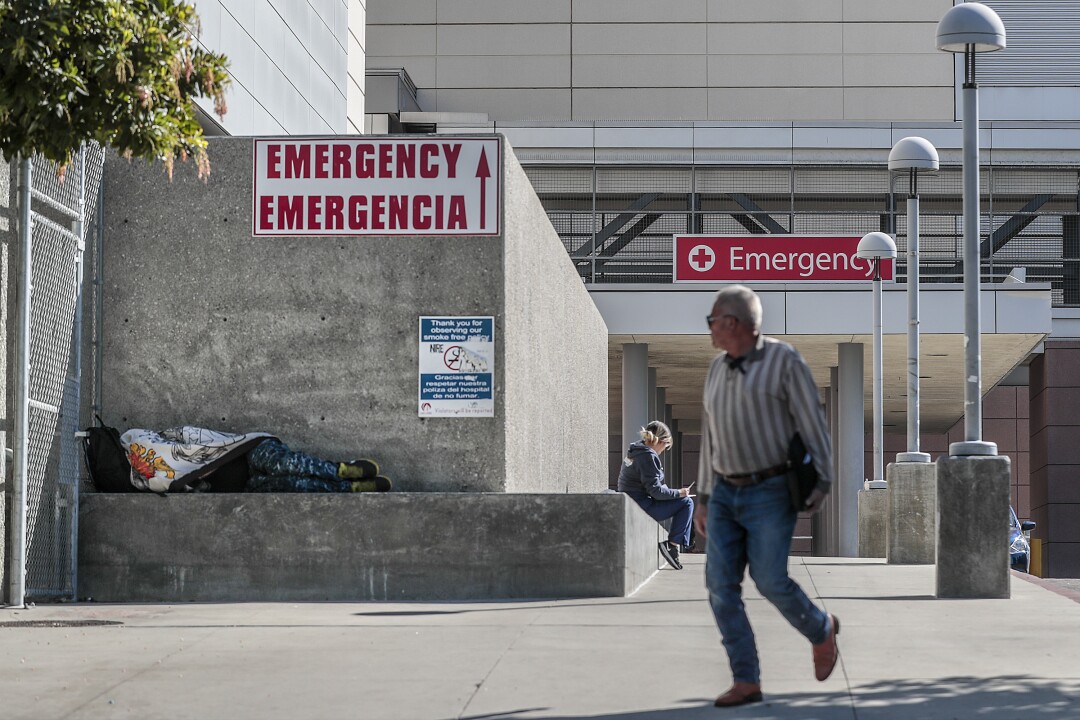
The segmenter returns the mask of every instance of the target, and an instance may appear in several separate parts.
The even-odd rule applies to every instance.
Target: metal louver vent
[[[986,4],[997,12],[1005,25],[1007,37],[1007,49],[997,52],[981,54],[977,59],[979,84],[983,86],[1027,87],[1080,85],[1080,4],[1073,0],[1043,0],[1035,4],[1029,0],[989,0]]]

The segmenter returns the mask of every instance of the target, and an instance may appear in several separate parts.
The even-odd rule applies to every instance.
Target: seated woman
[[[653,519],[660,521],[672,518],[668,540],[659,544],[660,553],[673,568],[681,570],[682,565],[679,559],[680,548],[689,547],[691,526],[694,510],[694,501],[689,495],[689,488],[674,489],[667,486],[659,454],[672,446],[671,430],[662,422],[654,420],[639,432],[643,440],[631,444],[623,461],[618,480],[618,490],[627,494]]]
[[[159,492],[209,491],[286,492],[384,492],[392,488],[391,480],[381,475],[378,463],[367,458],[343,462],[333,462],[290,449],[275,437],[261,432],[242,434],[228,433],[191,426],[183,426],[158,432],[136,428],[130,429],[121,436],[121,444],[128,454],[132,483],[138,489]]]

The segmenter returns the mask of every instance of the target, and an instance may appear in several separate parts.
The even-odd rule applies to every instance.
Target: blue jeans
[[[728,655],[733,677],[736,682],[760,683],[760,669],[754,635],[745,611],[741,586],[747,565],[759,592],[776,607],[792,626],[815,645],[827,638],[827,617],[788,575],[787,566],[796,515],[790,504],[786,475],[777,475],[754,485],[738,487],[717,480],[707,506],[707,549],[706,582],[711,607]]]
[[[689,497],[666,500],[656,500],[644,493],[636,492],[626,492],[653,520],[662,521],[672,517],[672,521],[669,531],[669,541],[684,547],[690,546],[690,531],[694,510],[694,500]]]
[[[337,464],[300,452],[292,450],[275,438],[268,438],[248,453],[247,458],[250,476],[246,488],[247,492],[351,492],[351,483],[338,477]]]

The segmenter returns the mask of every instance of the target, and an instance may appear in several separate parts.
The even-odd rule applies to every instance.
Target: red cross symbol
[[[705,245],[697,245],[690,251],[689,260],[692,268],[699,272],[706,272],[714,266],[716,259],[714,251],[709,247]]]

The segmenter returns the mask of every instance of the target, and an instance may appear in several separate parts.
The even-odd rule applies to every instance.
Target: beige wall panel
[[[346,102],[348,126],[346,131],[351,134],[362,134],[365,105],[365,98],[363,90],[350,78],[347,83],[347,102]]]
[[[843,63],[841,55],[709,55],[708,60],[708,86],[715,87],[841,87],[844,83]]]
[[[952,119],[954,104],[953,88],[893,88],[875,87],[873,88],[848,88],[844,90],[844,120],[932,121]]]
[[[573,119],[585,121],[592,120],[693,120],[705,118],[707,103],[707,91],[703,88],[691,88],[683,89],[662,87],[658,88],[602,89],[574,89],[573,94]]]
[[[826,54],[841,51],[843,38],[842,25],[833,23],[782,23],[752,24],[708,24],[708,46],[710,54]]]
[[[348,76],[356,80],[360,83],[364,82],[366,67],[366,60],[364,50],[360,40],[353,33],[348,33],[347,72]]]
[[[373,56],[369,54],[367,58],[367,68],[404,68],[415,85],[419,87],[434,88],[436,81],[436,58],[432,56]]]
[[[814,0],[810,3],[805,0],[769,0],[765,2],[721,0],[709,0],[708,13],[708,22],[798,22],[802,21],[819,22],[840,22],[843,18],[843,0]]]
[[[442,112],[487,113],[491,120],[539,120],[562,121],[570,120],[570,89],[510,89],[500,90],[478,89],[439,89],[435,95],[435,108],[430,108]]]
[[[844,21],[853,22],[907,22],[930,21],[936,23],[953,5],[953,0],[904,0],[900,2],[893,0],[843,0]]]
[[[566,24],[522,24],[493,26],[475,25],[442,25],[438,27],[438,51],[440,56],[455,55],[558,55],[568,54],[570,50],[570,26]]]
[[[550,23],[571,22],[571,0],[439,0],[437,10],[438,23]]]
[[[573,19],[575,23],[602,22],[647,22],[656,23],[701,22],[706,20],[706,0],[665,0],[661,3],[654,0],[573,0]]]
[[[706,24],[694,24],[666,23],[662,24],[575,24],[573,31],[573,51],[575,55],[592,54],[600,55],[605,54],[616,55],[631,52],[639,54],[704,54],[706,50]]]
[[[573,86],[578,87],[702,87],[707,86],[706,73],[706,57],[701,55],[576,55],[573,61]]]
[[[362,5],[359,5],[359,9],[352,10],[348,16],[348,33],[350,40],[355,39],[359,45],[361,55],[367,44],[366,38],[367,24]],[[349,52],[353,52],[350,47]]]
[[[937,21],[924,23],[844,23],[843,28],[843,49],[845,53],[862,54],[884,53],[889,54],[947,54],[936,49],[936,31]]]
[[[951,54],[942,52],[934,55],[918,54],[897,55],[893,54],[853,55],[845,55],[843,59],[845,85],[849,87],[863,86],[872,87],[907,86],[944,86],[953,87],[953,60]]]
[[[438,82],[440,88],[519,88],[542,87],[570,87],[570,56],[521,56],[445,56],[438,59]]]
[[[830,120],[839,118],[843,107],[843,89],[837,88],[710,88],[708,95],[708,120],[767,120],[776,121],[799,120]]]
[[[436,30],[434,25],[383,25],[368,33],[367,41],[367,56],[371,57],[401,55],[436,55]],[[379,66],[368,63],[372,67]]]
[[[427,24],[436,22],[437,17],[436,10],[439,0],[370,0],[367,4],[367,21],[369,25],[398,24]]]

